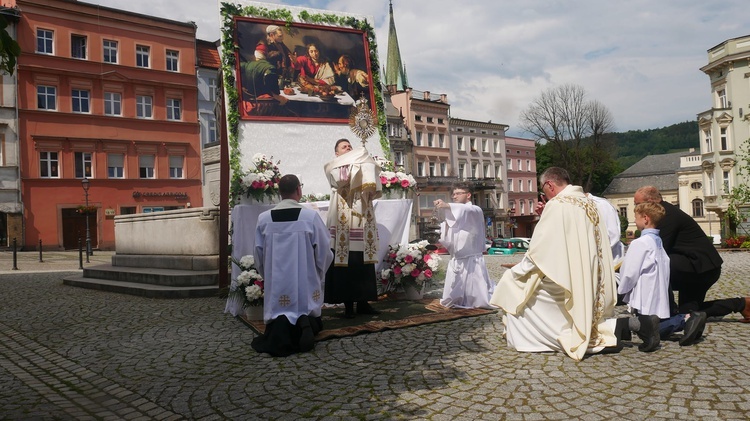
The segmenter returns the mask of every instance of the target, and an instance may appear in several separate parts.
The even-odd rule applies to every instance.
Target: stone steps
[[[181,287],[154,285],[140,283],[117,281],[102,279],[87,278],[83,276],[72,276],[62,279],[65,285],[103,291],[119,293],[151,298],[171,299],[209,297],[218,295],[218,285],[202,286]]]

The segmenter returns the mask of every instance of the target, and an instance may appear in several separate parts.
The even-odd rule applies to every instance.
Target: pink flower
[[[381,184],[386,184],[387,182],[387,178],[384,176],[382,175],[380,176]]]
[[[415,268],[411,273],[410,275],[415,278],[418,277],[421,272],[418,268]]]
[[[399,182],[398,178],[394,176],[394,177],[391,178],[389,182],[392,184],[397,184]]]
[[[404,257],[404,261],[407,263],[412,263],[414,259],[413,256],[409,255],[407,255]]]
[[[409,186],[409,181],[405,179],[403,180],[401,180],[400,185],[401,183],[401,187],[406,188],[410,187]]]
[[[429,269],[425,269],[424,272],[426,278],[431,278],[432,276],[432,271]]]
[[[400,266],[396,265],[393,269],[394,274],[399,275],[400,275],[402,271]]]
[[[262,289],[263,289],[264,285],[264,282],[261,280],[256,280],[254,283],[254,284]]]
[[[251,185],[253,189],[260,189],[264,188],[264,184],[262,181],[258,180],[254,181],[253,181]]]
[[[425,254],[423,258],[425,263],[430,261],[431,259],[431,254]]]
[[[394,252],[389,254],[389,258],[394,259],[396,258],[397,254]]]

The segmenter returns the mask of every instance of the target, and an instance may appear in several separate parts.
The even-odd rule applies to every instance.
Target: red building
[[[85,239],[86,223],[84,216],[88,215],[92,248],[114,249],[114,215],[202,206],[200,143],[197,103],[195,25],[137,14],[71,0],[4,0],[4,3],[16,3],[21,15],[18,27],[18,41],[23,52],[18,61],[20,171],[26,248],[36,248],[40,239],[44,248],[78,248],[78,238]],[[82,187],[83,179],[89,179],[87,194]]]
[[[508,228],[512,237],[531,237],[534,228],[539,218],[534,210],[538,201],[537,180],[535,150],[535,144],[534,140],[505,136],[506,152],[506,162],[509,210]]]

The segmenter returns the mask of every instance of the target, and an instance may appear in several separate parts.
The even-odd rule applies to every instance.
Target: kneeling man
[[[586,353],[596,353],[606,349],[616,351],[621,347],[614,331],[627,328],[627,320],[618,324],[613,317],[616,298],[616,289],[612,257],[606,226],[599,216],[595,203],[587,198],[580,186],[569,185],[570,180],[566,170],[553,166],[544,172],[540,179],[542,191],[551,200],[536,207],[541,216],[532,236],[529,249],[521,262],[505,272],[495,289],[491,303],[505,309],[504,323],[509,346],[523,352],[563,351],[575,360],[581,360]]]
[[[309,352],[314,346],[314,336],[322,329],[321,308],[324,301],[323,286],[326,271],[333,259],[333,254],[330,248],[328,229],[316,211],[304,208],[298,202],[302,195],[301,185],[296,175],[285,175],[279,181],[279,191],[283,200],[272,209],[259,215],[256,229],[254,256],[258,271],[264,278],[264,313],[265,333],[253,340],[251,345],[256,351],[277,356],[285,356],[298,352]]]

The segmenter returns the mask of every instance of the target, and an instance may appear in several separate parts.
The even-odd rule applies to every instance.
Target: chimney
[[[447,104],[448,103],[447,98],[447,94],[441,94],[440,97],[440,101]]]
[[[430,98],[430,92],[428,91],[424,91],[423,94],[423,99],[425,100],[429,100]]]

